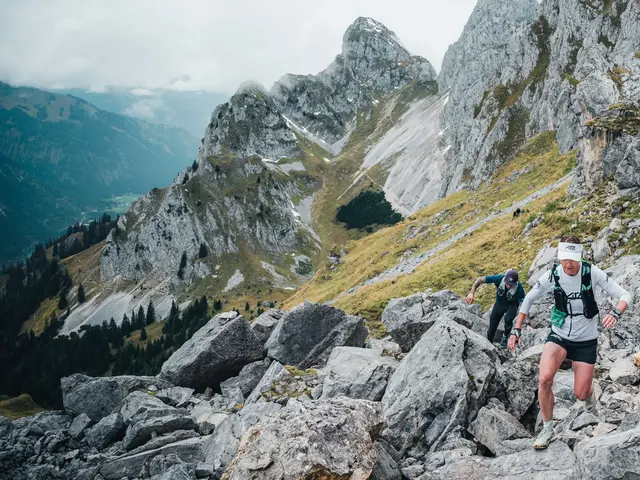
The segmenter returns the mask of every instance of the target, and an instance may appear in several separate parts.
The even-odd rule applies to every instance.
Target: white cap
[[[583,246],[579,244],[568,243],[564,242],[560,242],[558,248],[558,260],[569,260],[580,261],[582,258]]]

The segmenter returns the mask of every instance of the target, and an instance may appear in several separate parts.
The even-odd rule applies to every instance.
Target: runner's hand
[[[511,351],[515,351],[516,347],[516,341],[518,345],[522,345],[522,337],[521,337],[516,340],[517,337],[514,335],[510,335],[508,342],[508,347]]]
[[[469,293],[465,299],[466,304],[469,305],[474,301],[474,295],[473,293]]]
[[[614,328],[617,322],[616,318],[612,315],[608,314],[602,319],[602,325],[606,328],[610,328],[608,329]]]

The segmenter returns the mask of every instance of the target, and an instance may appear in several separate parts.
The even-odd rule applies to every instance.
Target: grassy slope
[[[27,416],[34,415],[40,412],[44,411],[44,409],[37,405],[33,400],[29,394],[23,394],[17,397],[7,399],[0,401],[0,414],[12,420],[13,420]]]
[[[403,255],[426,251],[494,211],[506,208],[537,190],[552,183],[570,171],[575,164],[575,152],[560,156],[553,132],[547,132],[536,137],[511,161],[502,166],[487,183],[476,192],[460,191],[422,210],[399,224],[379,231],[369,237],[349,243],[345,262],[332,271],[327,268],[319,270],[312,281],[304,286],[285,302],[285,307],[289,308],[307,299],[318,302],[335,299],[342,293],[396,264]],[[464,237],[450,247],[421,265],[412,274],[362,288],[354,293],[338,297],[334,304],[350,313],[361,315],[373,322],[378,322],[382,312],[390,299],[407,295],[430,288],[437,290],[447,288],[462,294],[467,292],[473,279],[478,276],[500,272],[512,267],[519,268],[525,281],[531,262],[545,241],[552,241],[574,226],[572,231],[580,235],[593,235],[610,222],[607,209],[602,207],[602,191],[569,206],[565,188],[560,188],[528,205],[528,213],[516,219],[508,214],[485,225],[471,235]],[[539,214],[543,214],[543,222],[526,237],[521,234],[526,223]],[[477,298],[485,308],[492,302],[492,292],[485,288]],[[588,218],[583,215],[585,211],[593,212]]]

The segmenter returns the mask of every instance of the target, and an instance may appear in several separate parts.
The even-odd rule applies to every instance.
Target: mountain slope
[[[80,219],[83,211],[104,207],[104,203],[108,198],[131,192],[143,192],[154,186],[167,185],[179,170],[192,161],[196,139],[183,130],[152,124],[102,111],[87,103],[74,97],[53,94],[32,88],[16,88],[0,83],[0,148],[3,189],[0,195],[0,226],[3,232],[14,232],[4,237],[0,245],[0,261],[5,261],[20,254],[32,244],[56,233],[63,227]]]
[[[610,154],[594,148],[590,140],[595,132],[586,124],[607,112],[610,107],[620,102],[638,101],[640,85],[640,39],[636,33],[640,27],[640,4],[624,0],[613,0],[606,2],[544,0],[539,6],[533,1],[484,0],[479,2],[460,40],[448,51],[439,80],[440,86],[451,88],[451,98],[446,110],[447,142],[452,145],[445,175],[443,193],[451,193],[467,183],[475,186],[488,177],[495,168],[513,155],[526,139],[541,131],[554,130],[563,153],[579,146],[578,169],[573,191],[588,191],[606,176],[611,176],[625,156],[634,156],[638,148],[631,135],[620,135]],[[607,164],[607,175],[602,174],[603,164]],[[485,50],[487,44],[496,49]]]

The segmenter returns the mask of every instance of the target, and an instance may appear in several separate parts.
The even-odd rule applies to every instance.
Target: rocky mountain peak
[[[272,97],[261,85],[251,82],[242,85],[229,101],[218,106],[213,112],[200,147],[199,156],[201,160],[210,156],[226,153],[244,158],[253,155],[275,159],[286,157],[299,157],[300,153],[295,136],[288,126]]]

